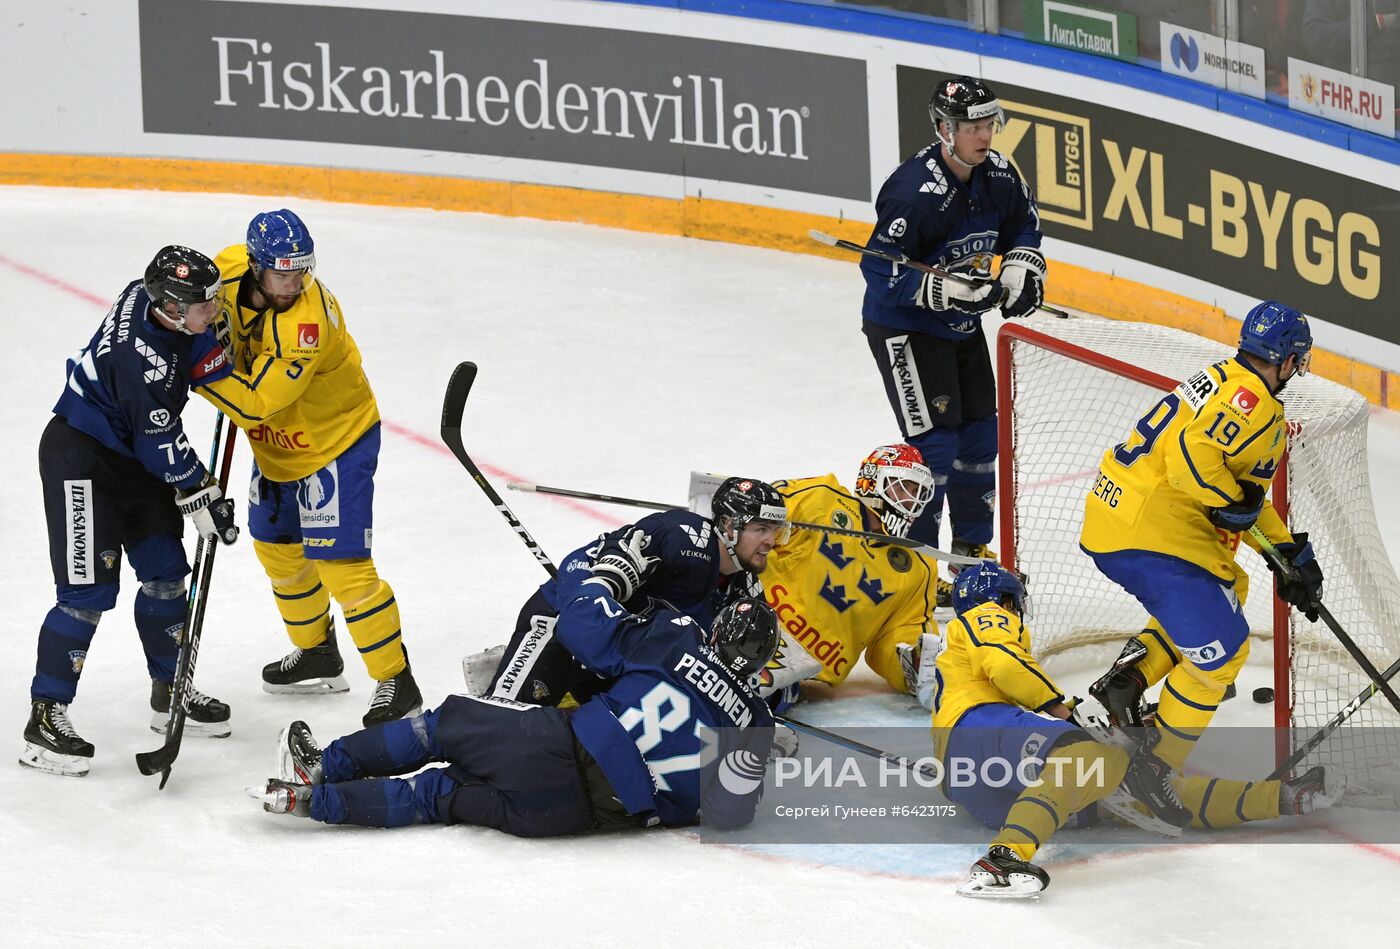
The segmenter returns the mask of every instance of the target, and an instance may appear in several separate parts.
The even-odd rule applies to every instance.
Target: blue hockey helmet
[[[284,209],[257,214],[249,224],[246,241],[249,260],[260,269],[284,272],[293,271],[313,272],[315,265],[314,242],[306,226],[293,211]]]
[[[1299,357],[1297,375],[1305,374],[1309,365],[1312,336],[1307,318],[1299,311],[1275,301],[1264,301],[1252,308],[1243,320],[1239,343],[1239,350],[1280,367],[1291,354]]]
[[[953,605],[956,613],[960,614],[981,604],[991,602],[1002,604],[1009,596],[1016,612],[1024,616],[1028,613],[1026,588],[1019,574],[993,561],[985,561],[976,565],[965,567],[955,576],[953,588]]]
[[[779,635],[776,616],[762,597],[750,596],[733,601],[721,610],[714,621],[708,643],[719,655],[727,668],[741,679],[757,674],[771,660],[779,645]]]

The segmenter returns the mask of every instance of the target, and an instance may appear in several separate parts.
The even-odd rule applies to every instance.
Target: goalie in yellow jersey
[[[377,686],[363,720],[366,727],[417,713],[422,701],[403,647],[398,607],[391,587],[378,576],[371,554],[373,483],[380,444],[380,420],[375,398],[362,369],[360,354],[332,292],[314,276],[314,243],[303,221],[288,209],[257,214],[249,225],[246,243],[227,247],[216,260],[222,279],[220,299],[234,357],[234,374],[196,390],[247,432],[254,458],[248,524],[294,650],[263,669],[264,690],[274,693],[346,692],[347,688],[329,607],[332,595],[340,606],[350,634]]]
[[[796,699],[800,680],[811,679],[835,686],[844,681],[864,653],[867,664],[896,690],[912,694],[930,708],[934,650],[922,647],[936,640],[937,628],[933,617],[935,572],[922,556],[903,547],[802,529],[774,549],[760,578],[768,601],[777,614],[783,637],[778,655],[762,673],[762,693],[779,714]],[[917,449],[905,444],[877,447],[862,463],[853,492],[842,485],[834,474],[775,482],[792,520],[904,536],[933,496],[934,480]]]
[[[1174,797],[1167,775],[1184,763],[1249,654],[1248,626],[1243,613],[1248,577],[1235,558],[1241,540],[1258,549],[1248,531],[1256,525],[1293,565],[1298,578],[1278,584],[1279,597],[1316,621],[1323,576],[1305,532],[1293,536],[1265,497],[1287,444],[1284,408],[1277,396],[1292,377],[1306,373],[1313,339],[1306,318],[1295,309],[1268,300],[1254,307],[1243,320],[1238,353],[1189,377],[1148,410],[1125,441],[1105,453],[1095,485],[1086,499],[1081,544],[1103,574],[1137,598],[1152,619],[1145,630],[1127,644],[1115,665],[1089,691],[1104,704],[1115,724],[1129,728],[1141,745],[1126,778],[1135,795],[1150,804],[1159,818],[1182,827],[1190,816]],[[1144,729],[1140,708],[1144,689],[1165,678],[1154,727]]]
[[[1062,692],[1032,657],[1029,631],[1023,622],[1028,612],[1024,584],[1016,574],[992,561],[959,572],[952,597],[957,616],[947,625],[946,647],[936,658],[933,728],[936,751],[944,767],[946,797],[997,833],[986,855],[974,864],[958,893],[977,898],[1035,898],[1049,883],[1049,873],[1029,861],[1058,829],[1072,823],[1084,827],[1097,822],[1097,805],[1134,824],[1171,837],[1181,830],[1154,818],[1121,785],[1130,766],[1130,752],[1094,738],[1108,733],[1091,719],[1079,722]],[[1287,783],[1275,780],[1251,782],[1171,774],[1168,781],[1194,827],[1209,829],[1310,812],[1333,805],[1344,794],[1345,776],[1338,768],[1315,766]]]

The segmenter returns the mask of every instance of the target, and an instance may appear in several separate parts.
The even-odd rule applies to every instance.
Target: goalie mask
[[[743,680],[755,675],[771,660],[778,647],[779,637],[776,615],[761,597],[745,597],[731,603],[721,610],[714,622],[708,643],[718,654],[726,667],[737,677]]]
[[[880,518],[882,525],[891,536],[904,537],[933,496],[935,483],[931,470],[924,464],[920,451],[907,443],[878,447],[862,461],[856,481],[855,492],[858,499]]]

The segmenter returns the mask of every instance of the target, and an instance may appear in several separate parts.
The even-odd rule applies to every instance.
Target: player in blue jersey
[[[974,282],[925,273],[867,256],[860,262],[866,285],[862,325],[905,440],[919,450],[935,478],[935,495],[908,533],[911,538],[937,546],[946,495],[955,553],[986,558],[992,537],[997,443],[995,382],[980,317],[998,306],[1005,317],[1024,317],[1041,306],[1046,267],[1040,248],[1040,222],[1033,194],[1006,157],[991,149],[992,136],[1004,123],[1003,111],[993,91],[980,79],[964,76],[939,81],[929,106],[937,139],[898,166],[882,186],[876,201],[877,222],[867,246],[961,274]],[[951,605],[951,586],[939,580],[938,606]],[[993,255],[1003,257],[998,279],[990,278]]]
[[[608,680],[566,648],[560,625],[570,622],[592,629],[606,628],[610,620],[599,611],[574,610],[569,621],[560,617],[561,608],[577,596],[587,581],[600,586],[630,612],[641,613],[655,599],[691,617],[707,628],[721,607],[739,597],[762,595],[758,576],[784,529],[786,510],[782,496],[770,484],[752,479],[729,478],[717,488],[711,502],[713,519],[686,510],[655,513],[605,535],[565,557],[556,578],[546,582],[523,606],[513,637],[502,652],[494,649],[466,659],[468,682],[474,692],[538,704],[556,705],[567,694],[581,702],[607,685]],[[584,631],[570,630],[576,640]]]
[[[41,625],[22,764],[51,774],[86,775],[95,748],[78,735],[67,715],[100,615],[116,606],[123,550],[141,584],[135,598],[135,621],[152,681],[153,729],[164,731],[186,609],[185,576],[190,570],[182,543],[182,513],[192,519],[201,535],[231,543],[237,536],[231,499],[226,499],[187,440],[180,420],[191,386],[230,372],[225,354],[210,327],[218,312],[219,271],[208,257],[183,246],[166,246],[155,256],[143,277],[124,288],[87,346],[69,361],[67,383],[40,441],[39,461],[57,602]],[[192,688],[186,731],[220,737],[229,735],[230,707]]]
[[[773,740],[773,718],[750,684],[777,647],[776,617],[760,597],[745,597],[724,607],[708,632],[689,615],[665,608],[643,615],[630,614],[599,585],[591,584],[563,608],[558,629],[567,647],[590,667],[615,679],[608,689],[574,711],[526,705],[506,699],[450,696],[438,709],[354,733],[319,749],[305,724],[297,721],[284,730],[279,749],[281,775],[250,791],[270,812],[292,814],[326,822],[388,827],[417,823],[476,824],[527,837],[567,835],[616,826],[683,826],[699,819],[723,829],[752,822]],[[608,618],[605,628],[594,627],[596,612]]]

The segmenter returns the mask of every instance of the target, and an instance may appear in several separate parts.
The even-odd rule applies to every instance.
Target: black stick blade
[[[460,433],[465,403],[477,374],[477,367],[475,363],[465,360],[455,368],[448,382],[444,397],[441,427],[445,438],[449,430],[455,433]]]

